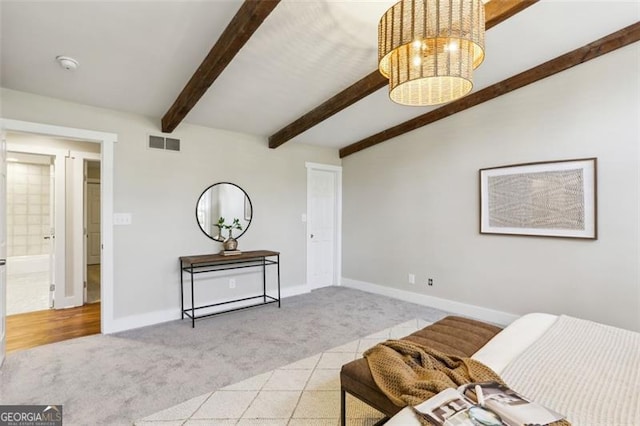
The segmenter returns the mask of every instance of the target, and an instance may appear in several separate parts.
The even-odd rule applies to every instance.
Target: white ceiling
[[[157,117],[159,122],[240,6],[240,0],[122,1],[55,1],[1,0],[1,85],[6,88],[35,93],[91,105]],[[265,21],[190,113],[185,121],[206,126],[256,134],[266,137],[376,69],[376,22],[392,1],[283,0]],[[538,3],[488,31],[486,37],[486,59],[475,74],[474,91],[485,87],[602,37],[640,20],[640,3],[636,1],[549,0]],[[433,108],[403,107],[390,102],[386,87],[295,138],[299,142],[340,148],[428,111]],[[74,73],[64,71],[54,60],[57,55],[73,56],[81,63]]]

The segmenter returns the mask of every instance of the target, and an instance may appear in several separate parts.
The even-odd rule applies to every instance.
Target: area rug
[[[406,336],[430,324],[425,320],[414,319],[329,350],[194,398],[134,422],[136,426],[229,425],[250,426],[338,426],[340,419],[340,388],[339,373],[342,365],[359,357],[369,348],[382,341]],[[372,425],[382,418],[382,414],[356,399],[347,395],[347,424],[351,426]]]

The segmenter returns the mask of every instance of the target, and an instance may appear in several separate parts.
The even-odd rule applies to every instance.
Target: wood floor
[[[56,310],[52,309],[8,316],[6,318],[7,344],[6,349],[8,353],[15,351],[70,339],[78,337],[100,333],[100,303],[93,303],[75,308]]]

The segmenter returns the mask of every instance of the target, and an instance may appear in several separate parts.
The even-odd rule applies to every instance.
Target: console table
[[[183,256],[179,258],[181,274],[181,318],[184,319],[185,315],[191,319],[193,329],[196,319],[249,308],[251,307],[276,303],[280,306],[280,275],[279,252],[264,250],[257,251],[247,251],[240,254],[229,255],[213,254],[189,256]],[[262,268],[263,288],[262,294],[254,296],[201,306],[195,306],[194,285],[194,274],[206,273],[243,268],[254,268],[256,267]],[[266,266],[277,265],[277,298],[267,294],[266,285]],[[197,310],[255,299],[263,299],[259,302],[249,305],[201,315],[196,315]],[[191,306],[185,309],[184,302],[184,281],[183,277],[185,272],[190,275],[191,297]]]

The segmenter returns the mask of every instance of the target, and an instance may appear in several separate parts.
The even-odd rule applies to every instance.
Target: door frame
[[[86,240],[84,250],[84,262],[85,266],[89,264],[89,201],[89,185],[100,185],[100,179],[91,179],[86,177],[87,163],[88,165],[89,161],[84,161],[85,169],[84,192],[84,215],[83,220]]]
[[[83,162],[84,175],[83,182],[83,232],[84,241],[83,266],[84,281],[83,284],[83,305],[87,303],[88,281],[88,272],[89,242],[88,235],[89,237],[88,222],[88,192],[89,185],[100,185],[100,180],[95,178],[88,178],[88,163],[96,160],[89,160],[85,159]],[[99,160],[95,162],[99,162]]]
[[[335,188],[334,188],[336,200],[334,212],[335,217],[334,238],[334,273],[332,286],[341,286],[342,266],[342,167],[333,165],[309,162],[305,162],[307,173],[307,204],[305,222],[306,220],[306,232],[305,236],[306,244],[306,285],[312,290],[311,286],[310,267],[311,262],[310,260],[311,254],[308,219],[310,217],[311,199],[311,175],[312,171],[323,171],[333,173],[335,177]]]
[[[0,226],[4,232],[0,240],[0,258],[3,262],[0,266],[0,368],[3,364],[5,359],[7,333],[6,332],[6,248],[6,160],[6,143],[4,130],[0,127],[0,175],[4,175],[5,179],[3,179],[0,189],[0,199],[4,201],[0,206]]]
[[[101,333],[106,334],[115,332],[114,309],[114,262],[113,221],[114,205],[113,201],[114,179],[114,146],[118,139],[118,134],[38,123],[9,119],[1,119],[0,127],[3,131],[29,133],[92,142],[101,144],[101,238],[102,244],[101,287]]]
[[[85,247],[86,245],[84,216],[85,212],[85,162],[89,160],[100,161],[100,154],[73,150],[69,151],[70,158],[74,158],[73,167],[73,180],[72,185],[73,201],[71,215],[74,226],[72,259],[73,270],[74,306],[80,306],[84,305],[85,299],[86,265],[85,258]]]

